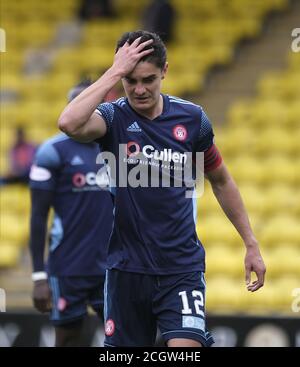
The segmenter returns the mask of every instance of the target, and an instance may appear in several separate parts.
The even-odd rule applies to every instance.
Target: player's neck
[[[159,98],[158,103],[148,110],[141,110],[136,109],[136,112],[150,120],[153,120],[162,114],[163,110],[163,106],[164,102],[162,95],[160,94]]]

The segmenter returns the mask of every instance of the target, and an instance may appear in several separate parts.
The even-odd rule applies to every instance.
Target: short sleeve
[[[114,106],[112,103],[106,102],[101,104],[100,104],[95,111],[95,112],[103,118],[106,124],[107,128],[107,132],[110,132],[112,128],[112,125],[114,117]]]
[[[210,148],[213,145],[214,141],[214,135],[213,131],[212,126],[206,114],[202,108],[201,109],[201,120],[199,133],[198,138],[196,144],[196,151],[200,152],[204,152]]]
[[[35,156],[33,165],[32,165],[29,176],[30,180],[30,189],[36,189],[54,191],[56,187],[57,175],[58,170],[61,165],[61,160],[59,155],[52,143],[46,142],[39,147]]]

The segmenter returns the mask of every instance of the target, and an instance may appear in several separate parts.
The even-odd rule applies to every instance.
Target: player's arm
[[[224,212],[235,227],[245,243],[246,249],[245,263],[246,277],[246,282],[248,290],[254,292],[264,285],[264,278],[266,270],[264,262],[260,253],[258,243],[252,231],[248,217],[240,194],[238,188],[223,162],[216,168],[206,172],[206,177],[209,181],[216,197]],[[252,271],[256,273],[258,279],[251,283],[251,273]]]
[[[34,284],[33,291],[33,300],[35,308],[41,312],[48,312],[51,308],[51,294],[45,269],[45,249],[47,229],[48,216],[50,208],[53,204],[54,192],[45,190],[31,189],[31,209],[30,232],[30,252],[32,261],[33,273],[33,280]]]
[[[30,173],[31,207],[30,234],[30,250],[32,261],[33,272],[32,276],[33,284],[33,299],[34,305],[40,312],[46,312],[50,310],[51,306],[51,293],[48,283],[47,274],[45,268],[45,254],[47,227],[49,208],[53,205],[57,181],[57,175],[62,164],[60,155],[54,146],[52,141],[47,141],[38,148]]]
[[[145,47],[151,44],[154,40],[150,40],[140,43],[140,37],[130,45],[127,43],[122,47],[118,51],[115,55],[113,64],[97,81],[87,88],[66,106],[59,118],[58,125],[61,130],[71,137],[81,142],[88,142],[103,137],[107,131],[107,127],[104,119],[99,115],[95,111],[98,106],[104,99],[107,93],[124,77],[132,71],[141,58],[152,52],[153,49],[144,50]]]

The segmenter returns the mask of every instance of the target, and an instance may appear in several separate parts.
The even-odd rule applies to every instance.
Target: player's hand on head
[[[113,68],[117,70],[121,77],[125,77],[127,75],[132,72],[136,65],[140,60],[140,59],[154,51],[153,48],[146,48],[153,43],[153,39],[148,40],[141,43],[141,36],[134,41],[133,41],[131,45],[127,42],[121,47],[119,49],[114,58]]]
[[[247,290],[252,292],[256,291],[264,285],[265,274],[266,272],[266,267],[264,263],[263,259],[260,253],[258,246],[248,247],[246,252],[245,261],[246,283]],[[256,275],[257,279],[253,281],[251,281],[251,274],[253,271]]]
[[[33,295],[33,299],[34,307],[39,311],[43,313],[45,313],[51,311],[52,305],[52,301],[51,290],[50,288],[47,280],[40,280],[34,282]]]

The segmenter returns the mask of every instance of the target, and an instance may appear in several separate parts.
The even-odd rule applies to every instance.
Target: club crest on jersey
[[[112,336],[115,330],[115,325],[113,320],[112,319],[108,319],[106,322],[105,327],[105,335],[108,336]]]
[[[67,301],[63,298],[61,296],[58,300],[57,305],[57,309],[61,312],[62,312],[66,309],[67,305]]]
[[[188,135],[187,132],[186,128],[182,125],[176,125],[173,129],[173,135],[175,139],[181,141],[185,141]]]

